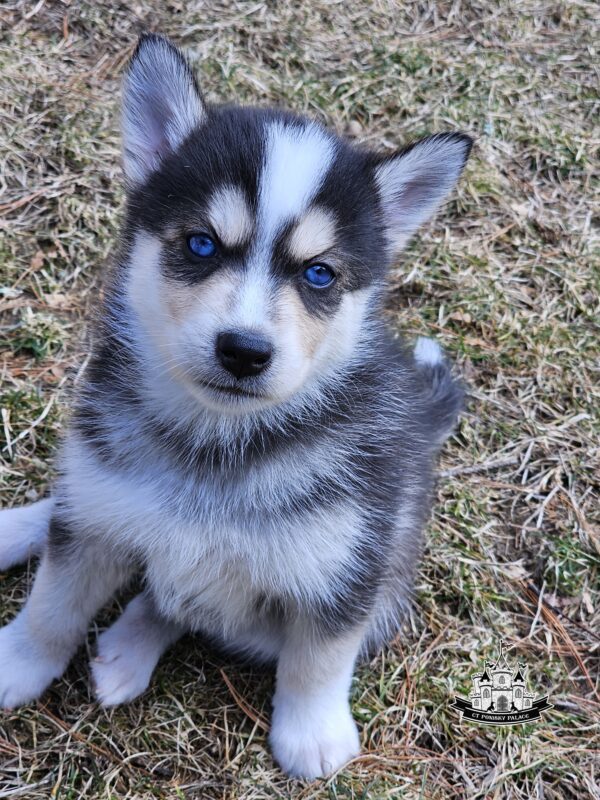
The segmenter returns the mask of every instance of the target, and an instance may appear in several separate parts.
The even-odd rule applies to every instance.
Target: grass
[[[318,1],[303,3],[159,1],[9,2],[2,5],[0,139],[2,432],[0,437],[2,505],[23,504],[46,492],[71,390],[85,359],[85,320],[114,244],[121,205],[117,105],[118,77],[141,29],[162,30],[188,50],[210,99],[290,105],[385,151],[426,132],[463,128],[478,137],[474,156],[454,199],[413,244],[391,275],[388,310],[391,323],[409,337],[425,333],[439,337],[472,388],[471,410],[443,454],[438,496],[418,585],[418,604],[401,637],[369,664],[359,667],[352,697],[354,713],[362,728],[363,755],[336,777],[310,784],[286,780],[274,766],[265,744],[272,676],[223,661],[199,642],[185,639],[163,659],[151,688],[139,701],[107,712],[91,696],[86,661],[97,631],[118,612],[118,603],[102,615],[79,657],[38,703],[0,717],[0,797],[55,798],[411,798],[597,799],[600,741],[599,433],[599,253],[593,225],[598,213],[597,46],[593,2],[403,2]],[[455,692],[467,692],[479,660],[493,657],[500,637],[530,668],[532,688],[555,705],[539,722],[504,730],[460,722],[450,705]],[[26,596],[34,565],[1,575],[1,620],[10,619]]]

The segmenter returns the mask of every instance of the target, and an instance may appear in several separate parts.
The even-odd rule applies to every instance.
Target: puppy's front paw
[[[0,706],[6,709],[10,709],[38,698],[52,681],[60,676],[66,667],[64,660],[53,660],[31,641],[20,616],[15,620],[0,630]]]
[[[102,705],[111,706],[131,701],[147,689],[158,657],[153,652],[149,652],[144,643],[121,619],[98,637],[98,654],[91,664],[95,693]]]
[[[301,698],[275,695],[270,740],[273,755],[285,773],[291,776],[309,779],[327,776],[356,756],[360,750],[358,732],[347,702],[343,700],[333,703],[329,701],[319,703],[313,699],[303,702]]]

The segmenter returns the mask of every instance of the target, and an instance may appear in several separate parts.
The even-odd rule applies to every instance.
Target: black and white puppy
[[[200,631],[233,652],[278,665],[270,741],[275,758],[288,774],[313,778],[333,771],[359,752],[359,736],[348,705],[354,662],[395,635],[408,602],[430,500],[435,456],[455,422],[464,398],[436,343],[421,338],[412,352],[405,351],[386,329],[381,312],[386,270],[418,226],[432,214],[457,181],[470,151],[471,138],[457,133],[430,136],[395,154],[382,156],[353,146],[312,121],[280,110],[207,105],[183,56],[164,37],[143,36],[125,75],[123,106],[124,164],[128,190],[124,233],[116,265],[109,275],[92,353],[58,460],[59,475],[49,499],[0,514],[0,569],[39,553],[41,561],[26,607],[0,633],[0,705],[9,708],[35,699],[64,671],[94,615],[133,574],[144,574],[144,589],[98,641],[98,655],[91,667],[98,697],[105,706],[129,701],[145,690],[160,655],[187,631]]]

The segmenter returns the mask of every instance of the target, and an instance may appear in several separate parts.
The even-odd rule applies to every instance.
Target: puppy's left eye
[[[328,266],[324,264],[314,264],[305,269],[303,274],[306,281],[312,286],[319,288],[323,288],[332,284],[335,279],[335,275],[332,269]]]
[[[207,258],[215,255],[217,251],[217,246],[213,239],[207,234],[199,233],[188,236],[187,241],[187,245],[190,252],[199,257],[203,258]]]

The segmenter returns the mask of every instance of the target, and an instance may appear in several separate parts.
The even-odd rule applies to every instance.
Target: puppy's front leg
[[[85,636],[89,621],[100,607],[107,601],[129,573],[129,567],[115,559],[104,544],[94,538],[77,536],[69,527],[55,517],[51,524],[48,544],[41,561],[30,596],[22,610],[12,622],[0,630],[0,707],[11,708],[39,697],[51,682],[62,674],[74,652]]]
[[[349,695],[354,665],[363,634],[362,630],[355,629],[335,637],[318,636],[307,623],[299,623],[294,626],[281,652],[278,663],[276,691],[274,696],[270,741],[274,757],[285,772],[296,777],[313,778],[329,774],[358,754],[360,747],[357,729],[350,710]]]
[[[185,633],[185,629],[178,624],[162,618],[156,609],[150,595],[147,591],[138,595],[129,603],[121,616],[114,624],[101,634],[98,640],[98,654],[91,666],[95,684],[96,693],[101,703],[106,706],[127,702],[135,698],[147,688],[153,671],[161,655]]]

